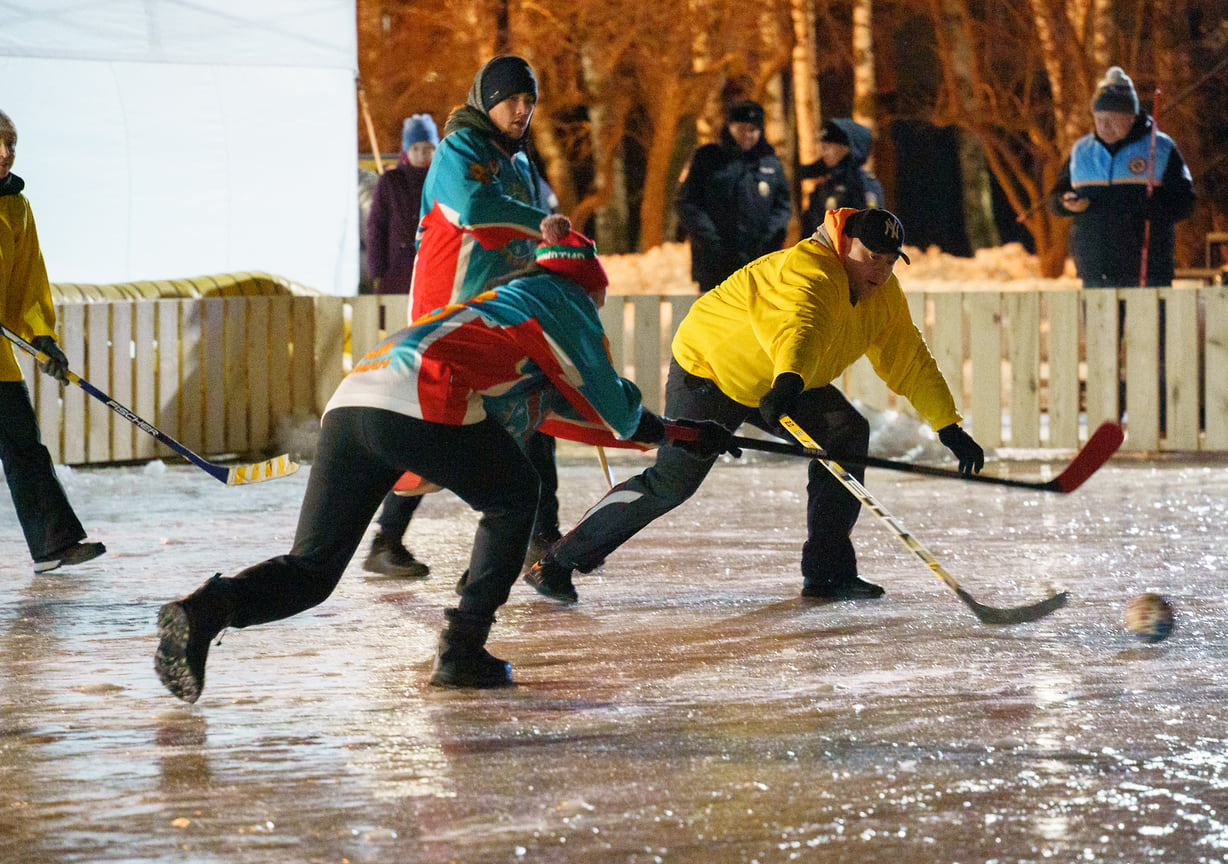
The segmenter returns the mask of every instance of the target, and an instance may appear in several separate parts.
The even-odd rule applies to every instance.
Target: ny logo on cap
[[[899,221],[894,218],[887,218],[884,223],[885,235],[888,235],[899,244],[901,234]]]

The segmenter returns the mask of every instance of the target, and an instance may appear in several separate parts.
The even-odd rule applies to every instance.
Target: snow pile
[[[609,277],[611,294],[698,294],[698,289],[690,277],[690,252],[688,243],[667,243],[649,250],[644,253],[616,255],[602,255],[601,259]]]
[[[977,250],[972,258],[963,258],[943,253],[935,246],[923,250],[905,246],[912,265],[899,264],[895,271],[906,291],[915,286],[919,290],[939,290],[939,286],[930,283],[948,282],[951,291],[973,283],[998,283],[1021,282],[1034,291],[1039,280],[1056,285],[1067,279],[1074,279],[1073,264],[1068,261],[1063,280],[1046,280],[1042,275],[1039,260],[1018,243],[1009,243],[999,247]],[[693,294],[698,290],[690,278],[690,252],[688,243],[667,243],[640,254],[604,255],[602,260],[609,276],[612,294]]]

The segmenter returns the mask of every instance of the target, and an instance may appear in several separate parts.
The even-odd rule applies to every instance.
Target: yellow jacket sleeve
[[[55,335],[55,315],[47,274],[30,205],[24,194],[0,196],[0,322],[27,340],[43,335]],[[0,351],[0,381],[21,381],[22,375],[13,353],[13,346],[6,339],[4,349]]]

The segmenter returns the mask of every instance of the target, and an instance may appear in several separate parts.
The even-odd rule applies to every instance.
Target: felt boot
[[[487,689],[513,686],[510,665],[487,652],[484,648],[494,617],[466,613],[456,609],[446,609],[445,613],[446,623],[439,639],[438,647],[429,684],[440,687]]]
[[[204,686],[206,661],[211,641],[230,624],[234,616],[235,608],[230,581],[216,574],[194,592],[181,600],[164,604],[158,612],[159,643],[155,657],[155,668],[159,678],[172,694],[192,704],[199,698]]]

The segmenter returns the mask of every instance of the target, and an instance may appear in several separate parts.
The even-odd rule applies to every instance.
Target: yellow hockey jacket
[[[672,344],[673,356],[687,372],[713,380],[726,395],[743,405],[756,407],[779,373],[792,372],[801,376],[807,389],[828,385],[864,354],[890,389],[907,398],[935,431],[961,420],[949,389],[913,320],[898,280],[895,274],[868,299],[852,304],[845,270],[836,249],[845,220],[854,210],[828,211],[824,229],[793,247],[766,255],[743,267],[696,302],[681,323]]]
[[[19,192],[0,195],[0,323],[27,340],[43,335],[54,335],[55,317],[48,279],[32,213],[28,200]],[[4,344],[0,351],[0,381],[20,381],[23,376],[14,356],[12,343],[1,339]],[[4,185],[13,188],[14,175],[9,175]]]

